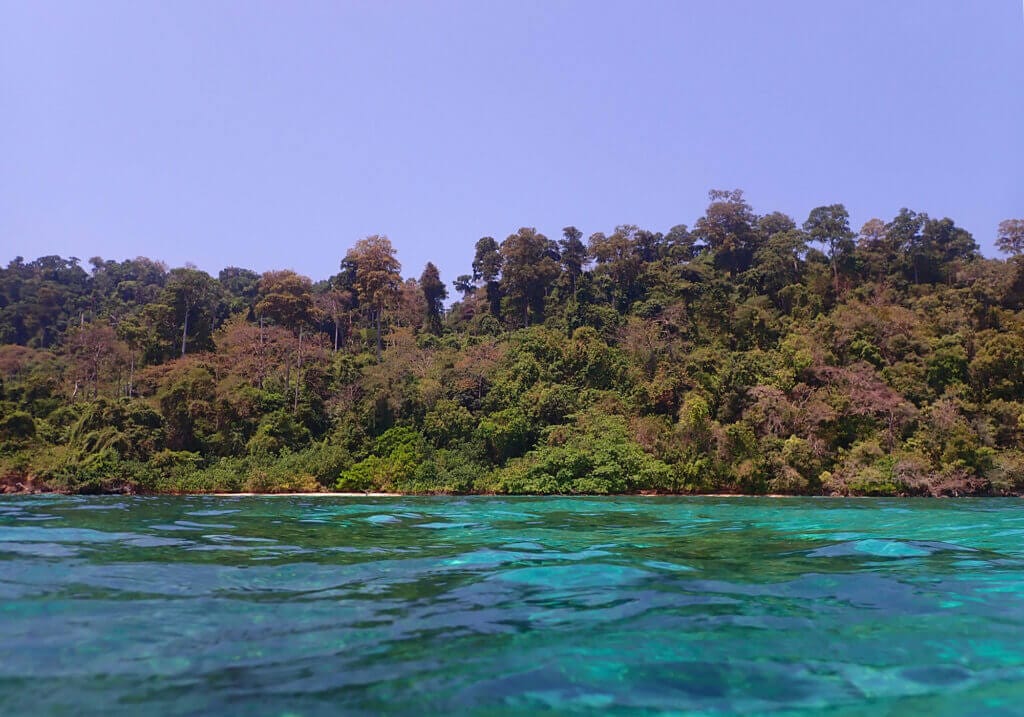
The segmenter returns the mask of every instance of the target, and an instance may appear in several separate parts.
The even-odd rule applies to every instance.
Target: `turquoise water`
[[[194,715],[199,714],[292,715],[406,713],[427,714],[695,713],[1024,715],[1024,504],[1017,500],[886,500],[662,498],[560,499],[454,498],[409,499],[146,497],[0,497],[0,714]]]

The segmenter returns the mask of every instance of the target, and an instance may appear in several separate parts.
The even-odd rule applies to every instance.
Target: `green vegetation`
[[[802,225],[780,212],[758,215],[738,191],[712,191],[704,217],[661,234],[626,225],[588,238],[569,226],[557,242],[527,227],[499,242],[489,236],[476,241],[468,272],[453,283],[461,298],[445,311],[447,288],[430,262],[417,279],[404,279],[391,242],[379,235],[356,242],[332,277],[316,282],[292,272],[225,268],[218,277],[141,258],[121,262],[53,257],[12,261],[0,276],[0,485],[85,492],[300,491],[315,490],[532,493],[715,492],[893,495],[1018,494],[1024,486],[1024,220],[1003,221],[995,241],[1009,260],[984,259],[971,235],[953,222],[904,209],[888,222],[873,218],[855,234],[841,203],[815,208]]]

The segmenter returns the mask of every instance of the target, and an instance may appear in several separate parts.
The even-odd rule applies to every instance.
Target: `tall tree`
[[[951,283],[958,267],[977,256],[978,246],[969,232],[957,226],[952,219],[946,218],[940,220],[928,218],[925,222],[921,233],[923,262],[928,282],[946,281]]]
[[[353,305],[353,293],[349,290],[337,288],[332,287],[320,292],[315,295],[315,303],[320,312],[331,324],[333,328],[333,351],[337,352],[346,335],[351,322],[351,312]]]
[[[543,301],[549,287],[559,273],[559,263],[550,256],[549,240],[535,228],[520,228],[518,232],[507,237],[500,247],[503,260],[502,287],[514,309],[521,313],[524,327],[530,325],[530,311],[539,318],[543,318]]]
[[[438,268],[431,262],[427,262],[419,282],[426,304],[426,323],[430,331],[435,334],[441,334],[441,320],[444,310],[444,301],[448,295],[445,284],[441,281]]]
[[[766,239],[780,232],[785,232],[796,229],[796,223],[791,217],[781,212],[775,211],[763,216],[758,219],[757,226],[759,231]]]
[[[295,378],[293,411],[297,411],[301,386],[301,374],[303,366],[303,331],[315,322],[317,315],[312,292],[312,283],[309,278],[290,270],[265,272],[260,280],[259,287],[260,298],[254,308],[261,321],[265,317],[270,319],[277,325],[289,330],[296,339],[293,363],[295,368]]]
[[[410,337],[423,326],[426,319],[427,305],[423,291],[418,280],[410,277],[405,279],[399,286],[398,294],[394,303],[389,309],[389,315],[393,327],[407,327],[413,329],[413,333],[405,333]]]
[[[745,201],[742,190],[709,190],[709,197],[711,201],[704,215],[696,222],[694,233],[714,256],[716,266],[726,269],[731,276],[735,276],[749,268],[759,244],[759,234],[755,229],[757,218],[749,204]]]
[[[1024,253],[1024,219],[1008,219],[1001,222],[998,227],[998,232],[996,240],[996,244],[1001,252],[1013,255],[1019,255]]]
[[[863,276],[881,281],[896,261],[896,252],[889,238],[885,222],[877,218],[872,218],[863,225],[859,232],[855,251],[858,265]]]
[[[374,235],[358,241],[353,248],[349,250],[342,265],[344,271],[346,262],[353,266],[355,277],[354,284],[360,306],[366,309],[375,328],[377,361],[381,362],[382,352],[382,316],[389,303],[396,299],[401,281],[401,265],[397,259],[392,244],[386,236]]]
[[[842,203],[817,207],[811,211],[803,227],[812,241],[816,241],[825,247],[825,252],[829,259],[832,271],[834,291],[838,297],[840,268],[851,258],[855,246],[853,240],[855,235],[849,228],[849,215]]]
[[[807,248],[806,235],[800,230],[794,227],[787,230],[773,232],[755,256],[755,264],[749,272],[758,290],[776,301],[781,290],[800,281]]]
[[[696,254],[695,249],[695,236],[684,223],[673,226],[665,235],[664,241],[667,247],[668,255],[674,260],[678,262],[686,262],[692,260]]]
[[[634,225],[619,225],[611,236],[600,232],[593,234],[589,239],[589,252],[596,262],[595,275],[605,277],[605,281],[610,283],[609,293],[618,311],[625,312],[633,301],[638,298],[637,281],[641,274],[644,261],[637,240],[640,230]]]
[[[281,326],[297,334],[311,323],[314,315],[314,303],[311,280],[307,277],[290,270],[266,271],[259,280],[259,298],[255,305],[256,316],[268,319]]]
[[[889,244],[897,254],[898,259],[903,261],[907,277],[917,284],[919,280],[918,256],[921,250],[922,242],[921,231],[928,216],[922,213],[921,214],[902,207],[897,216],[886,225],[887,240]]]
[[[462,295],[462,300],[465,301],[475,292],[477,288],[473,282],[473,277],[468,274],[464,274],[457,276],[453,283],[453,288]]]
[[[485,287],[491,314],[498,318],[500,314],[500,294],[499,277],[502,269],[503,259],[498,243],[491,237],[487,236],[478,240],[475,245],[475,253],[472,265],[474,281],[483,281]]]
[[[582,239],[583,233],[574,226],[563,227],[563,236],[560,241],[561,255],[561,261],[565,271],[570,280],[571,291],[575,297],[577,290],[577,283],[587,259],[587,251]]]
[[[260,275],[252,270],[236,267],[228,267],[219,271],[218,280],[225,292],[225,307],[228,315],[243,311],[250,315],[258,298],[259,290]]]
[[[181,327],[181,357],[186,354],[189,334],[191,329],[195,339],[203,343],[208,343],[213,326],[213,308],[219,293],[217,283],[207,273],[191,267],[171,269],[164,290],[164,303],[171,307]]]
[[[67,333],[64,349],[69,361],[71,378],[74,382],[72,398],[77,397],[80,391],[84,394],[87,390],[92,398],[98,396],[101,381],[105,378],[104,373],[108,371],[118,362],[122,360],[126,351],[123,345],[117,339],[114,329],[104,322],[88,322],[82,325],[73,325]]]

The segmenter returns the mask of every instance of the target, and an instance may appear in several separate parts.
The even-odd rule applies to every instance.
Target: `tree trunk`
[[[187,338],[188,322],[189,318],[190,308],[186,308],[184,317],[182,338],[181,351],[181,357],[185,356],[186,352],[186,342]]]
[[[262,391],[264,387],[265,360],[264,337],[264,320],[262,314],[259,318],[259,366],[258,370],[259,382],[259,387]]]
[[[297,413],[301,380],[301,374],[302,356],[301,352],[302,344],[302,330],[300,327],[298,335],[298,347],[296,365],[296,374],[295,389],[293,409],[293,414]]]
[[[376,308],[375,313],[376,339],[376,348],[377,362],[382,363],[382,347],[381,324],[381,308]]]

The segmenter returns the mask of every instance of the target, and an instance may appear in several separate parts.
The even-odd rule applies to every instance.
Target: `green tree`
[[[589,252],[596,262],[594,272],[595,278],[605,277],[608,285],[613,305],[621,312],[625,312],[640,295],[638,282],[643,270],[644,258],[638,247],[637,238],[640,231],[635,225],[620,225],[610,236],[597,232],[589,238]]]
[[[453,287],[457,292],[461,293],[464,301],[466,301],[470,295],[474,293],[476,289],[472,276],[467,274],[463,274],[456,277],[453,283]]]
[[[825,247],[832,271],[834,292],[838,296],[840,289],[839,279],[841,270],[852,256],[855,246],[853,239],[855,235],[850,229],[848,212],[842,204],[834,204],[813,209],[802,227],[812,241],[817,241]]]
[[[289,270],[267,272],[260,278],[259,289],[259,300],[255,306],[255,311],[261,322],[261,329],[263,319],[268,318],[275,324],[290,331],[295,338],[294,358],[289,367],[286,383],[290,380],[291,366],[294,365],[295,377],[293,395],[293,411],[297,412],[302,382],[303,344],[304,331],[313,325],[318,317],[313,296],[311,279]]]
[[[1024,219],[1008,219],[1003,221],[999,224],[996,242],[997,246],[1001,252],[1016,256],[1024,253]]]
[[[855,255],[859,266],[863,275],[876,280],[880,282],[895,265],[897,260],[897,249],[892,240],[885,223],[881,219],[873,218],[864,223],[858,235]]]
[[[561,254],[561,260],[564,270],[570,281],[570,285],[573,296],[577,294],[577,283],[588,258],[586,247],[582,241],[583,233],[574,226],[563,227],[563,236],[560,242]]]
[[[444,312],[444,301],[448,295],[445,285],[441,280],[438,269],[432,262],[427,262],[419,282],[426,304],[426,323],[430,331],[435,334],[441,334],[441,318]]]
[[[367,310],[371,322],[375,327],[377,361],[381,362],[382,348],[382,316],[387,307],[397,298],[401,281],[401,265],[396,257],[394,248],[386,236],[374,235],[358,241],[347,254],[343,264],[350,263],[354,269],[355,279],[354,284],[357,294],[359,305]]]
[[[270,271],[263,274],[259,281],[258,300],[254,307],[257,317],[265,318],[297,334],[312,323],[315,311],[311,280],[290,270]]]
[[[232,314],[244,311],[248,313],[252,312],[258,299],[259,291],[260,275],[252,270],[236,267],[228,267],[219,271],[218,280],[222,287],[225,295],[225,307],[228,314]]]
[[[213,329],[213,314],[215,305],[219,295],[219,285],[207,274],[197,269],[187,267],[170,270],[163,294],[163,303],[171,308],[174,316],[181,329],[181,356],[186,355],[188,339],[191,333],[194,344],[199,344],[201,350],[211,347],[210,337]]]
[[[699,218],[694,228],[694,235],[703,242],[714,258],[716,267],[724,269],[733,277],[748,269],[759,246],[760,235],[756,230],[757,218],[749,204],[745,201],[742,190],[709,190],[710,203],[703,217]]]
[[[506,238],[500,248],[503,264],[501,286],[514,311],[522,316],[522,326],[529,326],[531,313],[539,319],[543,319],[543,303],[548,290],[560,271],[558,261],[552,257],[549,239],[532,228],[523,228]]]
[[[766,294],[778,303],[783,303],[780,293],[785,288],[799,283],[802,277],[807,249],[807,237],[801,230],[794,228],[772,233],[755,255],[755,260],[750,272],[758,291]]]
[[[921,234],[921,243],[920,260],[922,267],[920,271],[930,283],[945,281],[952,283],[957,266],[977,257],[978,247],[971,234],[964,229],[956,226],[952,219],[946,218],[939,220],[929,218],[924,223]]]
[[[911,279],[915,285],[919,282],[919,259],[922,248],[922,238],[921,231],[928,218],[926,214],[920,214],[906,208],[902,208],[894,219],[886,225],[886,238],[888,245],[904,265],[907,278]]]
[[[472,264],[474,282],[484,281],[489,307],[492,315],[500,318],[500,301],[501,297],[499,279],[503,263],[503,258],[498,243],[490,236],[479,239],[476,243],[474,258]]]

